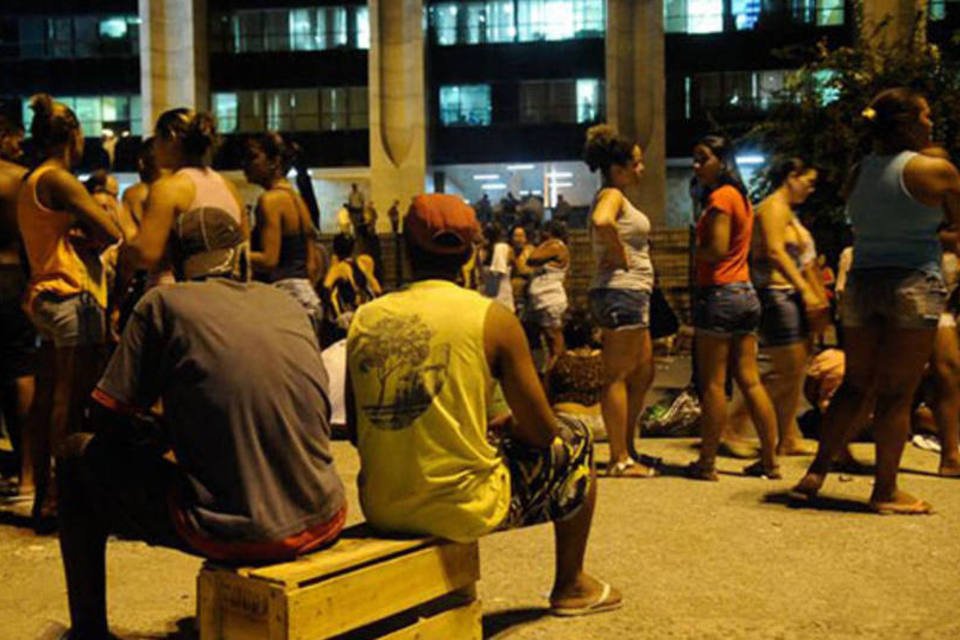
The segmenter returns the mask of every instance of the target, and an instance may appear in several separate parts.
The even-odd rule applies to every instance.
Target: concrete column
[[[143,130],[147,135],[151,133],[157,117],[165,110],[177,107],[209,109],[208,63],[209,59],[207,46],[208,34],[206,0],[138,0],[139,16],[141,21],[140,46],[142,116]]]
[[[623,134],[636,140],[644,151],[645,174],[636,192],[626,194],[634,204],[648,215],[656,228],[666,224],[666,141],[663,0],[608,0],[607,12],[606,61],[606,84],[607,120]]]
[[[370,0],[371,44],[369,56],[370,196],[380,211],[388,210],[394,199],[400,200],[401,211],[405,212],[411,198],[424,191],[426,176],[426,116],[427,108],[424,64],[425,38],[423,23],[424,8],[422,0]],[[385,216],[379,216],[378,231],[389,231],[389,222]]]
[[[885,45],[907,44],[914,39],[919,43],[926,43],[926,29],[915,30],[917,19],[921,12],[927,11],[927,0],[870,0],[863,3],[863,22],[859,27],[859,37],[876,45],[877,37]],[[877,32],[877,27],[885,22],[887,27]]]

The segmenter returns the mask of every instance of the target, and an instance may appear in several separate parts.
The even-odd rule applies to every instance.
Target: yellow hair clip
[[[867,107],[862,111],[861,115],[867,120],[872,121],[876,118],[877,112],[871,107]]]

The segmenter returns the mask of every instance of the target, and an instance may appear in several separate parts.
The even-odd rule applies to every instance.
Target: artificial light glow
[[[507,185],[504,183],[487,183],[480,186],[484,190],[503,190],[507,188]]]
[[[498,180],[501,176],[498,174],[476,174],[472,176],[474,180],[479,181]]]
[[[568,179],[573,177],[573,173],[569,172],[552,172],[547,174],[546,173],[547,177],[555,179],[558,178],[566,178]]]
[[[567,182],[558,182],[551,185],[556,189],[565,188],[569,188],[573,186],[573,183]]]
[[[531,170],[535,169],[535,164],[516,164],[514,165],[507,165],[506,169],[509,171],[516,171]]]
[[[756,154],[746,155],[736,156],[736,162],[741,165],[755,165],[762,164],[766,162],[766,158],[762,155]]]

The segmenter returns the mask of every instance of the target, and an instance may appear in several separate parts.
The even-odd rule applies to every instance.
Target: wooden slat
[[[250,580],[227,570],[203,569],[200,586],[203,591],[199,596],[201,601],[213,605],[202,608],[200,624],[201,640],[285,640],[283,614],[278,610],[286,607],[283,601],[284,593],[280,587],[258,580]]]
[[[413,551],[434,544],[434,539],[422,538],[406,540],[396,540],[365,538],[343,538],[330,548],[307,555],[290,562],[262,567],[247,568],[242,571],[243,575],[292,587],[306,582],[318,580],[332,574],[394,555]]]
[[[456,590],[473,585],[479,578],[479,557],[477,544],[460,544],[448,543],[414,552],[353,572],[346,573],[288,593],[288,623],[291,631],[289,640],[313,640],[343,633],[387,617]]]
[[[470,603],[421,620],[414,624],[382,637],[381,640],[482,640],[482,608],[479,600]]]

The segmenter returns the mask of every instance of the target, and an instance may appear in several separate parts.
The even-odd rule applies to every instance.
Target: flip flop
[[[612,587],[607,582],[601,582],[602,586],[601,594],[594,602],[582,607],[560,607],[550,606],[550,613],[555,616],[562,617],[576,617],[611,611],[621,608],[623,604],[622,599],[613,603],[609,600],[612,593]]]
[[[660,474],[655,467],[649,466],[647,473],[637,474],[628,474],[627,470],[639,465],[633,459],[627,459],[613,464],[607,467],[606,473],[606,477],[632,478],[653,478]]]
[[[931,504],[921,499],[918,499],[911,503],[885,502],[876,502],[871,500],[869,503],[869,508],[878,515],[930,515],[934,513],[933,508]]]
[[[720,481],[715,468],[716,467],[707,467],[699,463],[699,461],[695,461],[690,463],[684,470],[686,477],[696,480],[715,482]]]
[[[745,476],[762,478],[769,480],[778,480],[782,479],[782,476],[779,465],[775,465],[771,468],[765,467],[762,462],[759,461],[745,467],[744,467],[742,471]]]

